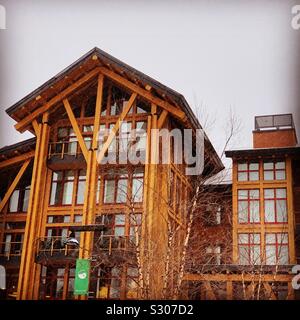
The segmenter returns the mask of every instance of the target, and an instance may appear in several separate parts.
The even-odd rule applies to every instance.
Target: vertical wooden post
[[[29,203],[27,214],[24,240],[19,274],[17,299],[33,299],[33,291],[36,266],[34,261],[35,247],[35,241],[38,236],[36,230],[39,230],[40,220],[43,215],[43,207],[44,197],[39,196],[42,194],[45,187],[45,171],[47,170],[46,163],[48,148],[49,127],[47,122],[48,118],[48,113],[44,113],[42,121],[39,125],[35,154],[30,194]]]

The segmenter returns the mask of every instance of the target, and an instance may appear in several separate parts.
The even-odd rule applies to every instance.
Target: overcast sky
[[[0,147],[28,138],[29,134],[18,134],[13,127],[14,121],[3,111],[66,67],[95,46],[103,50],[183,94],[193,109],[202,107],[205,111],[199,121],[204,123],[207,116],[214,120],[208,128],[208,135],[219,151],[223,143],[227,119],[230,109],[242,122],[242,131],[231,147],[242,148],[252,147],[252,132],[255,115],[286,113],[292,112],[298,127],[300,126],[300,31],[293,30],[291,26],[292,13],[291,8],[300,1],[278,0],[256,0],[142,1],[84,1],[0,0],[0,4],[6,6],[7,18],[7,29],[0,32]]]

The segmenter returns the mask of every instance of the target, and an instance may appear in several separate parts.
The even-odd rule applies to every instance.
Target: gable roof
[[[170,101],[170,103],[176,106],[184,112],[193,128],[202,128],[198,120],[183,95],[141,72],[119,60],[100,49],[95,47],[69,66],[43,84],[42,85],[6,110],[7,114],[18,122],[37,109],[42,106],[48,101],[55,96],[62,90],[80,78],[85,74],[89,72],[98,66],[109,68],[114,72],[143,87],[150,86],[152,94],[164,100]],[[216,166],[222,169],[223,165],[209,139],[205,134],[206,142],[215,159]]]

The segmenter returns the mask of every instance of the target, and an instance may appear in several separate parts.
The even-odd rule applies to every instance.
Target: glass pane
[[[264,171],[264,180],[269,180],[267,181],[271,180],[274,180],[274,172],[272,171]]]
[[[15,190],[12,194],[10,198],[9,207],[9,211],[12,212],[16,212],[18,211],[18,207],[19,195],[20,194],[19,190]]]
[[[243,244],[247,244],[249,241],[249,235],[247,234],[239,234],[239,243]]]
[[[266,234],[266,243],[269,244],[275,244],[276,242],[276,235],[273,233],[268,233],[270,234]]]
[[[280,244],[287,244],[288,242],[288,234],[286,233],[281,233],[283,234],[279,234],[277,235],[278,241]]]
[[[117,203],[125,203],[127,200],[127,188],[128,180],[124,179],[120,179],[122,180],[118,180],[117,197]]]
[[[246,163],[238,163],[238,170],[241,171],[245,171],[249,168],[247,168],[248,164]]]
[[[285,180],[286,178],[286,176],[285,171],[281,170],[280,171],[276,171],[276,180]]]
[[[58,139],[64,138],[68,136],[68,128],[62,127],[64,128],[58,128]]]
[[[287,209],[286,200],[276,200],[277,218],[277,222],[287,222]]]
[[[276,189],[276,198],[286,198],[286,189]]]
[[[123,214],[116,214],[115,217],[115,225],[125,225],[125,215]]]
[[[268,170],[272,170],[274,167],[274,163],[272,162],[264,162],[263,166],[264,168],[264,169]]]
[[[52,183],[51,194],[50,201],[50,205],[54,205],[59,204],[61,192],[62,191],[62,187],[61,182],[54,182]]]
[[[247,181],[247,172],[239,172],[238,175],[238,181]]]
[[[265,222],[275,222],[275,204],[273,200],[265,200],[264,206],[265,214]]]
[[[258,181],[259,179],[259,172],[250,172],[249,175],[249,180],[252,181]]]
[[[246,200],[248,197],[248,190],[238,190],[238,199]]]
[[[274,189],[264,189],[264,198],[267,199],[274,199]]]
[[[82,215],[75,215],[74,220],[75,223],[81,223],[82,221]]]
[[[289,264],[289,259],[288,246],[284,245],[280,245],[278,249],[279,252],[278,253],[279,256],[278,259],[279,264],[282,265]]]
[[[143,178],[137,179],[138,178],[134,178],[132,182],[132,197],[134,202],[141,202],[143,198]]]
[[[83,204],[84,202],[84,197],[85,185],[85,181],[80,181],[78,182],[77,199],[77,204]]]
[[[53,176],[52,181],[55,181],[62,180],[63,174],[63,172],[61,171],[55,171],[57,172],[53,172]]]
[[[256,223],[260,221],[260,216],[259,205],[259,201],[251,201],[250,204],[250,222],[252,222]]]
[[[94,126],[92,125],[84,125],[83,128],[83,132],[93,132],[93,130]]]
[[[62,204],[65,205],[72,204],[72,200],[73,186],[73,182],[65,182],[64,185],[63,196],[62,200]]]
[[[70,216],[64,216],[63,219],[64,224],[65,223],[69,223],[70,221]]]
[[[279,162],[276,162],[275,164],[275,168],[278,169],[285,169],[285,162],[283,161]]]
[[[252,243],[257,244],[261,243],[260,242],[260,234],[250,234],[250,238]]]
[[[250,199],[259,199],[259,190],[250,190],[249,193]]]
[[[247,223],[248,221],[248,203],[244,201],[239,201],[238,206],[238,213],[239,223]]]
[[[240,244],[239,249],[239,263],[242,265],[246,265],[250,264],[249,258],[250,256],[249,247],[247,246],[241,246]]]
[[[260,260],[260,246],[256,245],[254,247],[253,245],[253,250],[251,250],[251,263],[254,263],[252,264],[257,265],[261,263]]]
[[[115,230],[114,235],[117,236],[124,236],[125,234],[125,227],[115,227]]]
[[[259,170],[259,163],[250,163],[249,166],[249,170]]]
[[[30,193],[30,187],[27,187],[24,192],[23,204],[22,211],[25,212],[28,210],[28,206]]]
[[[266,245],[266,264],[269,265],[275,265],[276,263],[276,246],[274,245]]]
[[[104,201],[106,203],[110,203],[114,202],[115,183],[115,181],[113,180],[105,180]]]

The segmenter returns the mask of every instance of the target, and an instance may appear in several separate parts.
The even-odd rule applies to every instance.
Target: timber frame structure
[[[249,284],[253,279],[253,273],[244,274],[249,268],[239,265],[237,254],[237,234],[248,226],[240,227],[236,221],[237,213],[236,191],[240,188],[237,179],[237,153],[227,153],[234,158],[233,185],[225,189],[221,186],[208,188],[202,196],[208,199],[212,189],[222,207],[226,202],[228,215],[233,218],[233,224],[228,220],[215,229],[203,227],[203,231],[217,234],[224,229],[230,235],[227,260],[212,268],[203,261],[196,261],[192,269],[187,262],[182,270],[180,263],[184,258],[193,256],[193,251],[184,252],[187,230],[192,227],[194,236],[202,226],[189,222],[191,203],[198,203],[196,192],[199,177],[185,175],[186,164],[175,164],[172,158],[174,147],[171,142],[168,150],[170,164],[162,164],[158,161],[160,149],[164,147],[158,137],[150,135],[151,129],[201,129],[201,125],[182,95],[120,61],[99,49],[94,48],[67,68],[8,109],[6,113],[16,121],[15,127],[19,132],[30,131],[35,137],[26,141],[0,149],[0,223],[1,263],[7,267],[8,285],[7,299],[73,299],[75,261],[78,257],[92,260],[89,296],[77,296],[76,299],[163,299],[168,291],[176,291],[176,297],[210,299],[218,298],[213,286],[217,282],[225,286],[225,298],[233,300],[235,283],[246,285],[249,298]],[[145,129],[147,133],[146,139],[142,136],[136,138],[140,148],[139,153],[146,161],[144,165],[110,164],[104,163],[109,151],[117,150],[125,142],[128,147],[128,141],[121,135],[132,129]],[[202,175],[204,179],[220,172],[224,167],[209,139],[204,132],[204,169]],[[284,227],[290,238],[290,264],[295,262],[294,231],[292,201],[292,160],[287,160],[287,179],[282,186],[288,188],[289,222]],[[65,241],[73,229],[96,224],[106,225],[106,231],[74,233],[80,244],[78,248],[68,247]],[[273,287],[274,276],[271,271],[254,276],[264,280],[265,288],[274,299]],[[183,274],[182,280],[184,291],[174,290],[179,268]],[[276,281],[288,281],[292,276],[284,267],[283,274],[276,274]],[[106,139],[100,144],[98,134],[101,129],[111,129]],[[198,211],[200,215],[206,210],[216,211],[199,206]],[[196,245],[201,243],[204,239],[196,238]],[[210,249],[206,253],[220,254]],[[290,286],[288,296],[293,297]]]

